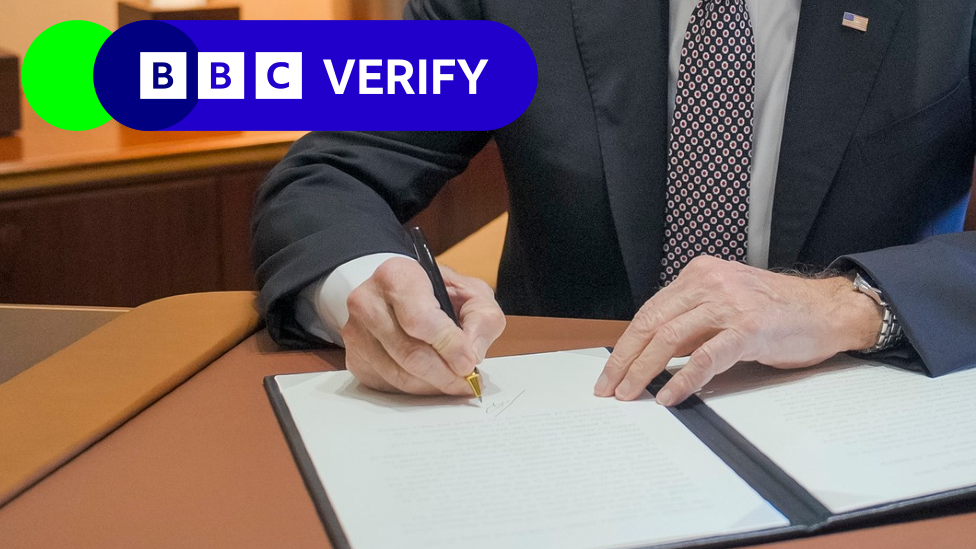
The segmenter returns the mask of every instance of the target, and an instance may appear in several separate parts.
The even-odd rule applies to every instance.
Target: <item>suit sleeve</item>
[[[271,337],[280,344],[292,347],[310,347],[321,341],[307,333],[295,318],[296,295],[312,282],[323,278],[339,265],[368,254],[389,252],[413,254],[401,224],[424,209],[447,180],[465,170],[469,161],[490,139],[488,132],[312,132],[296,142],[284,159],[273,169],[258,191],[252,223],[253,243],[252,253],[260,290],[260,304]],[[481,2],[469,0],[411,0],[404,10],[404,19],[482,19]]]
[[[464,170],[470,158],[484,146],[490,136],[482,132],[315,133],[300,138],[281,162],[272,170],[258,192],[252,224],[254,261],[260,290],[260,302],[270,334],[278,343],[288,346],[307,347],[317,342],[295,320],[295,296],[307,285],[331,272],[335,267],[363,255],[386,252],[412,254],[401,224],[423,210],[447,180]]]
[[[913,349],[896,350],[880,359],[891,358],[905,366],[923,369],[933,376],[940,376],[961,368],[976,365],[976,249],[976,231],[935,236],[917,244],[889,248],[842,257],[835,263],[835,267],[845,269],[856,265],[870,276],[897,316]]]

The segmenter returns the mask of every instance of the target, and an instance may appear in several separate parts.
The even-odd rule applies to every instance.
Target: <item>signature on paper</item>
[[[523,389],[518,395],[508,400],[493,402],[486,407],[485,413],[496,418],[507,409],[524,394],[525,390]]]

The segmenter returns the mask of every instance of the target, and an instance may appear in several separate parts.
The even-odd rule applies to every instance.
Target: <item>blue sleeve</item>
[[[969,366],[976,366],[976,231],[940,235],[916,244],[889,248],[841,257],[832,266],[844,270],[857,266],[870,276],[899,319],[914,352],[906,355],[903,350],[898,354],[911,365],[922,366],[931,376],[939,376]]]

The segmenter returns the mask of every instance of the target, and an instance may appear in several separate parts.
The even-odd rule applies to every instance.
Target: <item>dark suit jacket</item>
[[[420,0],[407,7],[406,17],[434,19],[492,19],[516,29],[533,48],[539,67],[538,90],[530,107],[516,122],[492,132],[313,133],[298,141],[260,190],[254,222],[254,253],[269,330],[279,342],[296,345],[310,341],[293,316],[294,296],[300,289],[350,259],[373,252],[411,251],[399,223],[417,214],[492,136],[499,146],[510,191],[510,219],[498,282],[498,300],[508,314],[628,319],[657,289],[665,214],[669,4],[668,0]],[[976,233],[930,236],[961,231],[973,171],[974,149],[974,0],[805,0],[802,5],[775,192],[769,260],[770,267],[825,267],[841,257],[866,269],[889,298],[931,374],[939,374],[976,361]],[[865,34],[840,25],[845,10],[871,18]]]

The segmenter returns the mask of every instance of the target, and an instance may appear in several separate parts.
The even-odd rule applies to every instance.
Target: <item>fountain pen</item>
[[[430,279],[434,294],[442,310],[460,328],[460,323],[456,315],[441,274],[423,232],[420,227],[413,227],[410,232],[419,263]],[[465,377],[478,401],[483,402],[479,371],[476,367],[473,372]]]

